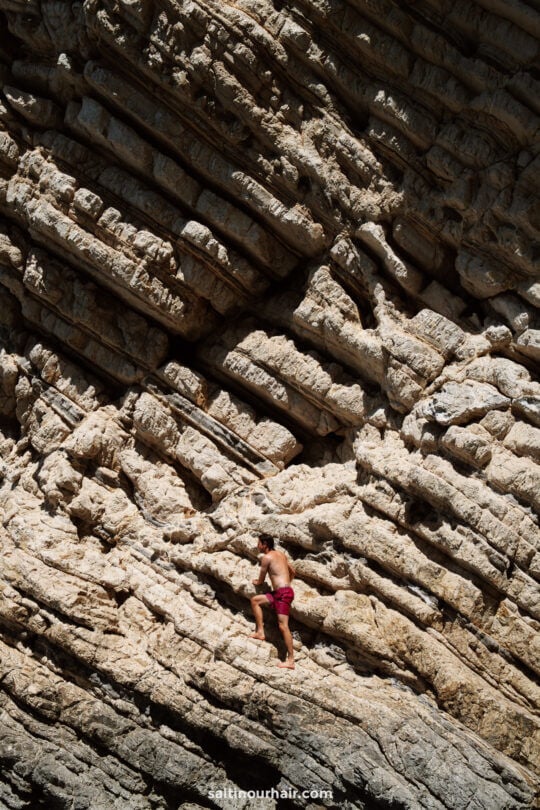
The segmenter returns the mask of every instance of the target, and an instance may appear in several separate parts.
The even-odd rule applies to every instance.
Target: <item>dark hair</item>
[[[261,534],[259,537],[259,541],[265,545],[269,550],[273,550],[274,548],[274,538],[269,535],[265,534]]]

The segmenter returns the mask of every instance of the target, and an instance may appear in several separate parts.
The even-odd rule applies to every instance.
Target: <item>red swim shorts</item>
[[[274,591],[265,593],[266,597],[278,615],[289,615],[291,604],[294,598],[294,590],[288,586],[286,587],[281,587]]]

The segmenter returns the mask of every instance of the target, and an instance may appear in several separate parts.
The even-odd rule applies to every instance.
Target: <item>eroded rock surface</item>
[[[539,792],[540,556],[540,275],[538,271],[538,4],[492,0],[331,0],[160,0],[86,0],[78,2],[0,0],[2,95],[0,99],[0,322],[1,572],[0,599],[0,806],[135,810],[256,806],[240,790],[288,791],[290,797],[260,800],[266,808],[304,807],[521,810],[535,807]],[[266,646],[248,638],[257,532],[273,534],[298,569],[291,621],[298,661],[294,673],[275,668],[282,643],[269,616]]]

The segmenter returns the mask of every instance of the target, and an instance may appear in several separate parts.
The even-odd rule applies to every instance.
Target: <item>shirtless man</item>
[[[251,604],[256,623],[256,631],[250,637],[261,640],[265,640],[262,606],[271,605],[277,614],[279,628],[283,636],[287,651],[287,656],[285,662],[279,662],[277,666],[281,668],[291,669],[295,668],[292,636],[288,625],[290,606],[294,598],[294,591],[290,585],[295,573],[283,552],[274,550],[274,539],[267,535],[260,535],[257,548],[263,555],[258,579],[253,579],[253,584],[257,586],[263,584],[267,574],[269,574],[273,589],[270,593],[256,595],[251,598]]]

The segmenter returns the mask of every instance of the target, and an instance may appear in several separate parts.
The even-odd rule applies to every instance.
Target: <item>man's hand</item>
[[[262,557],[260,566],[259,577],[256,579],[252,580],[253,584],[257,586],[261,585],[264,583],[268,569],[270,561],[268,553]]]

